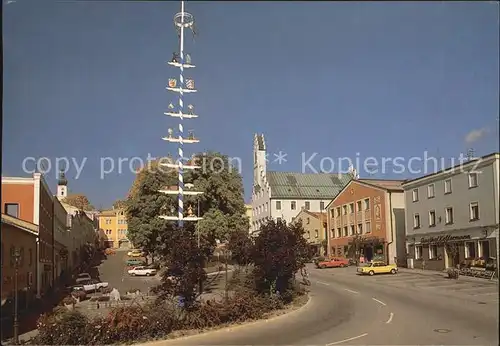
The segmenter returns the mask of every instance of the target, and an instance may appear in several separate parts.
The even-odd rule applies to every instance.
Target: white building
[[[415,179],[406,181],[403,185],[405,192],[407,244],[410,261],[412,267],[440,270],[459,264],[463,265],[478,260],[498,259],[498,233],[500,209],[499,182],[500,154],[494,153],[480,158],[471,160],[463,164]],[[455,246],[459,251],[452,251]]]
[[[267,218],[280,219],[290,223],[302,208],[312,212],[321,212],[326,206],[352,178],[352,174],[327,174],[323,173],[315,174],[287,172],[266,171],[266,149],[264,135],[254,134],[254,176],[252,196],[252,213],[251,232],[257,231]]]

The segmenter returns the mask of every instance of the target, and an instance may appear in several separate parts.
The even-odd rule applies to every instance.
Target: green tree
[[[198,222],[196,226],[202,237],[204,242],[211,243],[216,238],[222,241],[229,239],[229,234],[234,231],[248,231],[249,225],[245,213],[242,178],[236,170],[231,168],[228,157],[219,153],[203,153],[195,156],[192,161],[202,168],[192,171],[186,171],[184,178],[186,185],[185,190],[189,190],[188,183],[194,184],[194,190],[204,192],[199,196],[185,196],[184,201],[185,211],[191,206],[195,213],[199,212],[204,219]],[[175,246],[158,241],[164,232],[172,232],[172,223],[158,218],[159,215],[177,215],[177,196],[164,194],[157,191],[172,186],[177,186],[177,172],[173,169],[169,169],[158,165],[158,162],[153,162],[150,166],[139,171],[129,193],[126,206],[129,239],[136,245],[141,247],[152,254],[158,246]]]
[[[288,225],[283,220],[276,221],[270,219],[260,228],[258,237],[255,240],[255,244],[253,254],[254,272],[257,291],[261,293],[272,292],[276,290],[282,293],[290,290],[294,276],[311,258],[307,242],[303,236],[304,232],[301,223],[293,223]]]
[[[125,200],[116,200],[113,204],[113,208],[118,209],[122,209],[127,207],[127,201]]]
[[[61,201],[76,208],[80,210],[86,211],[90,211],[95,209],[91,204],[87,197],[85,195],[81,194],[70,194]]]

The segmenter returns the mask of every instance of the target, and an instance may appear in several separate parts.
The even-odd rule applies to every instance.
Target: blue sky
[[[306,159],[314,152],[319,153],[313,163],[318,170],[320,157],[362,157],[421,157],[426,150],[432,155],[446,158],[455,157],[472,145],[478,156],[498,150],[499,78],[499,15],[497,2],[387,2],[187,2],[187,10],[195,16],[199,33],[194,42],[188,35],[187,49],[197,67],[188,75],[195,80],[198,93],[186,100],[195,106],[200,118],[185,124],[185,129],[193,129],[201,141],[199,145],[186,146],[186,151],[216,150],[241,159],[246,199],[251,195],[253,133],[264,133],[271,159],[280,151],[287,153],[286,162],[268,164],[271,170],[301,171],[303,152]],[[75,179],[76,168],[71,164],[68,174],[71,191],[85,193],[96,207],[108,207],[115,199],[125,197],[133,178],[126,161],[117,172],[118,158],[158,156],[176,152],[176,145],[160,140],[177,121],[163,116],[163,111],[177,96],[164,90],[169,77],[177,77],[179,71],[165,64],[177,49],[177,36],[173,28],[172,17],[179,9],[179,2],[150,2],[18,0],[3,6],[4,73],[3,118],[3,175],[23,176],[22,162],[25,157],[49,157],[54,165],[56,156],[87,160],[79,179]],[[112,157],[116,162],[116,171],[100,179],[100,157]],[[411,174],[367,174],[361,170],[361,177],[408,178]],[[46,175],[55,193],[55,174],[54,169]]]

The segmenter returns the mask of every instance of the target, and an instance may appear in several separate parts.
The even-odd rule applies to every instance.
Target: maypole
[[[199,141],[190,130],[187,137],[184,133],[183,120],[196,118],[199,116],[194,114],[194,108],[191,104],[184,108],[184,95],[196,92],[193,79],[188,79],[184,80],[184,70],[196,67],[191,62],[191,58],[189,54],[185,54],[184,49],[185,42],[184,38],[185,30],[188,29],[195,33],[194,28],[194,19],[193,15],[185,11],[185,2],[181,0],[181,11],[174,16],[174,24],[178,32],[179,40],[179,53],[174,53],[172,60],[167,64],[180,68],[179,79],[179,84],[175,78],[170,78],[166,89],[179,95],[177,109],[171,102],[165,115],[179,119],[178,130],[178,135],[174,136],[173,128],[168,130],[168,136],[163,138],[164,140],[178,144],[178,157],[177,162],[161,163],[164,166],[178,170],[178,184],[177,189],[173,189],[159,190],[163,193],[178,196],[178,211],[177,216],[171,215],[162,215],[161,218],[168,220],[177,221],[179,227],[183,227],[184,221],[199,221],[201,217],[193,215],[191,206],[188,207],[188,215],[184,217],[184,195],[201,195],[203,192],[194,191],[190,190],[194,185],[184,183],[184,170],[196,169],[201,167],[193,165],[193,161],[185,158],[183,144],[199,143]]]

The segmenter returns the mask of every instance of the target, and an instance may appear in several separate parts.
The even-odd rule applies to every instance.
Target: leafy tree
[[[126,200],[116,200],[113,204],[113,208],[116,209],[122,209],[126,208],[127,205]]]
[[[255,240],[255,244],[253,253],[254,273],[256,281],[256,288],[261,293],[277,291],[282,292],[286,292],[291,288],[292,280],[295,275],[311,258],[307,242],[303,236],[304,232],[301,223],[293,223],[289,226],[283,220],[276,221],[269,219],[260,229],[259,235]]]
[[[231,233],[230,238],[228,244],[228,250],[230,250],[233,258],[239,266],[246,266],[252,263],[252,256],[254,248],[254,244],[248,233],[244,231],[236,231]]]
[[[204,259],[212,254],[213,246],[209,246],[205,243],[199,245],[195,234],[194,227],[188,225],[182,228],[172,225],[170,232],[166,232],[161,235],[162,244],[166,243],[177,244],[173,248],[161,247],[159,253],[168,269],[162,275],[162,283],[153,289],[160,295],[161,298],[182,296],[186,308],[192,307],[196,299],[197,293],[197,288],[200,282],[206,279],[206,273],[203,266]]]
[[[195,209],[200,206],[198,211],[204,219],[197,223],[197,229],[208,243],[216,238],[222,241],[229,239],[228,234],[233,231],[243,230],[248,231],[249,224],[245,216],[245,210],[243,196],[243,187],[241,175],[229,166],[229,161],[228,157],[219,153],[206,153],[194,156],[193,160],[195,164],[201,166],[200,170],[186,171],[184,181],[195,186],[195,190],[204,192],[199,196],[185,196],[184,204],[186,209],[191,206]],[[129,239],[135,244],[150,252],[158,245],[158,234],[168,227],[167,222],[158,218],[159,215],[177,215],[177,196],[161,194],[157,191],[168,186],[177,186],[177,172],[173,169],[169,169],[158,165],[158,162],[152,162],[151,166],[138,172],[127,199],[127,218]]]
[[[81,194],[70,194],[61,201],[76,208],[77,208],[81,210],[88,211],[94,210],[95,209],[90,203],[88,199],[85,195]]]

